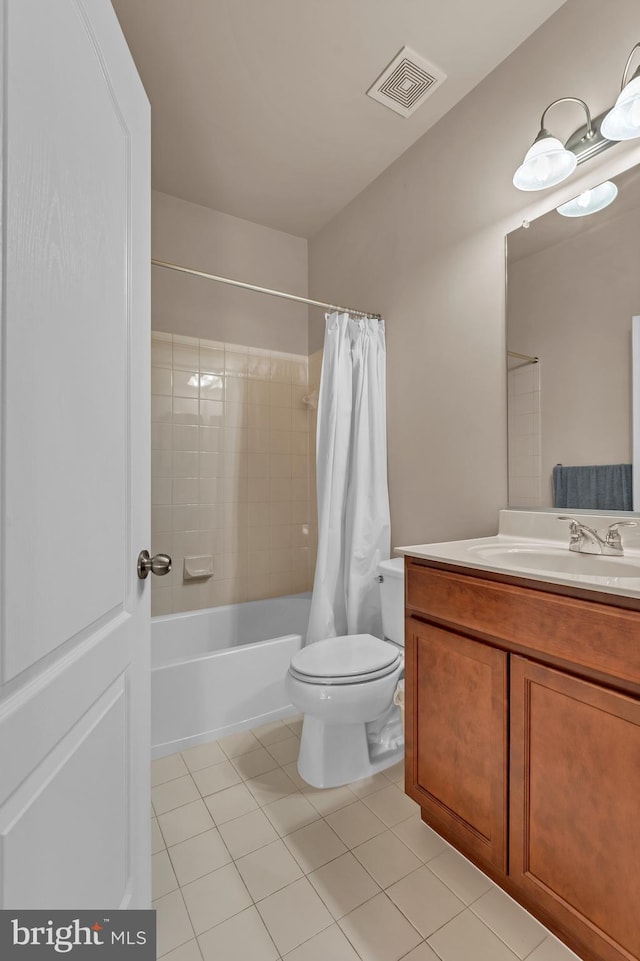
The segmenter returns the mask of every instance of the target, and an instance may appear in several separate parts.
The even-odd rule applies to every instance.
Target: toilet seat
[[[338,685],[357,684],[384,677],[395,672],[402,660],[402,652],[393,645],[368,634],[360,634],[335,637],[309,645],[296,654],[292,659],[289,671],[292,677],[309,684]]]

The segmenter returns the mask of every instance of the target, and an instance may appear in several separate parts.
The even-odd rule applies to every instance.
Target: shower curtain
[[[378,586],[375,577],[378,562],[390,556],[390,523],[387,480],[385,338],[383,321],[334,312],[327,316],[318,410],[317,446],[318,550],[307,643],[342,634],[369,633],[383,637]]]

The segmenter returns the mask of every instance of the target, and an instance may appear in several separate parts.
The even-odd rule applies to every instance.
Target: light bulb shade
[[[640,77],[635,77],[622,90],[613,107],[604,118],[601,125],[601,133],[607,140],[614,141],[629,140],[640,136]]]
[[[577,163],[576,155],[566,149],[556,137],[548,136],[536,140],[525,156],[523,163],[516,171],[513,178],[513,183],[518,189],[526,191],[534,191],[553,186],[563,181],[575,170]]]
[[[566,217],[578,217],[590,215],[603,209],[614,201],[618,193],[618,187],[610,181],[606,181],[591,189],[584,192],[577,197],[556,208],[558,213]]]

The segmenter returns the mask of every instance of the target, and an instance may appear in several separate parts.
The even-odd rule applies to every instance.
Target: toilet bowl
[[[286,679],[286,688],[291,701],[304,716],[298,764],[299,775],[308,783],[317,787],[334,787],[367,777],[394,764],[403,756],[404,742],[399,709],[393,705],[393,696],[404,669],[404,568],[402,558],[383,562],[378,567],[385,641],[366,633],[335,637],[313,643],[293,656]]]

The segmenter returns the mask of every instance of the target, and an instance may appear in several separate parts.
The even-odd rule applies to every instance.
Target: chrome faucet
[[[637,526],[637,522],[629,521],[620,521],[609,525],[606,531],[596,530],[569,516],[559,515],[557,520],[569,522],[570,537],[569,544],[569,550],[582,553],[620,556],[624,554],[619,528],[626,526]]]

